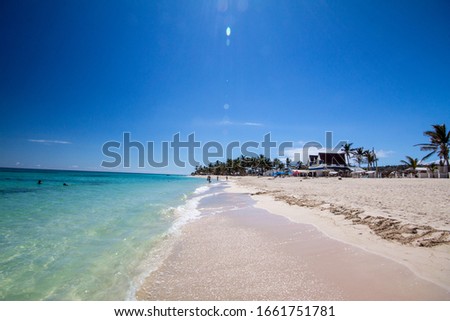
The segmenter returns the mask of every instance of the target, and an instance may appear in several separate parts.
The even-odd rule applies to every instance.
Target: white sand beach
[[[322,178],[318,179],[237,177],[224,184],[226,188],[203,200],[199,207],[201,218],[188,224],[183,228],[166,260],[148,277],[136,297],[141,300],[450,300],[450,246],[448,241],[449,221],[445,206],[449,199],[449,182],[445,180],[395,180]]]
[[[295,222],[310,224],[314,225],[322,232],[331,237],[383,256],[403,264],[422,277],[450,289],[450,208],[450,181],[445,179],[378,179],[326,178],[316,179],[282,178],[276,179],[268,178],[247,177],[235,179],[237,191],[244,192],[251,190],[252,197],[257,200],[257,207],[261,207],[272,213],[284,216]]]

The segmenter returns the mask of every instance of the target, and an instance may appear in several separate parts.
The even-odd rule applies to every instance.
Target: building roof
[[[341,165],[346,166],[345,153],[339,153],[323,152],[319,152],[319,156],[320,158],[323,162],[324,163],[328,165]]]

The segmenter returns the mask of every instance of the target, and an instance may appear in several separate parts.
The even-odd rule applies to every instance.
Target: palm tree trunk
[[[450,178],[449,175],[449,160],[447,157],[445,160],[444,173],[446,174],[446,178]]]

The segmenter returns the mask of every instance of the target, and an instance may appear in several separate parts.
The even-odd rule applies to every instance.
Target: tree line
[[[228,159],[224,162],[218,160],[205,166],[200,165],[196,166],[193,175],[261,175],[269,170],[286,171],[296,169],[307,169],[310,164],[300,161],[294,162],[288,157],[284,162],[278,158],[271,159],[261,154],[256,157],[248,157],[243,155],[234,159]],[[414,171],[425,160],[433,155],[437,154],[440,160],[440,165],[444,167],[444,171],[448,173],[449,163],[449,151],[450,131],[447,131],[445,124],[440,125],[432,125],[433,130],[425,131],[424,135],[429,138],[429,142],[415,145],[420,147],[422,151],[430,152],[420,160],[407,155],[405,160],[401,161],[403,169],[410,168]],[[341,147],[341,152],[345,154],[346,162],[347,166],[351,166],[352,159],[360,168],[363,164],[367,164],[366,170],[379,169],[378,164],[378,159],[374,147],[370,150],[363,147],[359,147],[353,148],[353,143],[346,143]],[[428,165],[433,172],[438,168],[435,163]],[[393,167],[391,166],[385,166],[384,169]]]

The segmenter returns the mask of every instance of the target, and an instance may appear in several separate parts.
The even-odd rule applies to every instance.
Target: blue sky
[[[293,142],[296,150],[309,140],[324,143],[325,131],[332,131],[335,141],[346,140],[360,146],[377,149],[381,164],[396,164],[407,155],[421,158],[424,154],[413,144],[427,142],[422,133],[434,124],[450,123],[450,3],[446,1],[293,1],[272,0],[162,1],[3,1],[0,5],[0,109],[0,166],[13,167],[99,170],[101,162],[109,159],[101,153],[102,144],[110,140],[121,141],[123,132],[130,132],[133,140],[143,142],[154,141],[157,147],[178,133],[184,141],[191,132],[202,143],[217,141],[224,145],[232,141],[262,141],[265,134],[270,132],[273,140]],[[118,170],[187,173],[193,168],[179,168],[173,165],[163,169],[137,168],[136,151],[132,151],[132,168]],[[202,159],[198,150],[195,158]],[[157,159],[161,148],[156,148]]]

